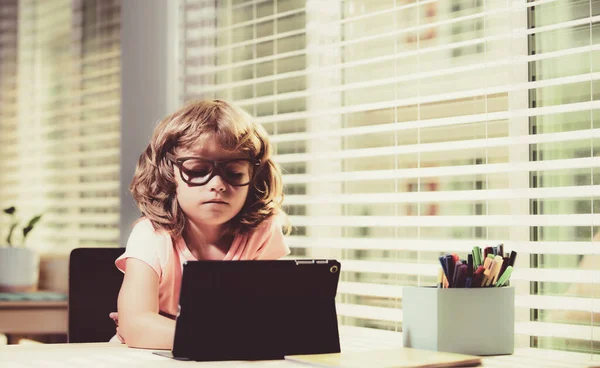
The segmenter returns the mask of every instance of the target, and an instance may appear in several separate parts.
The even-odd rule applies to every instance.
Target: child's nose
[[[209,189],[212,191],[222,192],[226,190],[226,184],[225,182],[219,174],[217,174],[209,181],[208,186],[209,184]]]

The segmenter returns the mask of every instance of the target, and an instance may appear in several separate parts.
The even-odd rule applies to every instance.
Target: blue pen
[[[439,259],[440,264],[442,268],[442,269],[446,275],[447,278],[447,267],[445,261],[445,256],[440,256]]]
[[[439,261],[441,265],[443,272],[447,280],[449,280],[448,274],[448,270],[446,261],[446,257],[444,256],[440,256],[439,259]]]

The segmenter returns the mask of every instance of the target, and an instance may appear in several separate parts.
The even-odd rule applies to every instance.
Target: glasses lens
[[[206,160],[198,159],[188,159],[183,162],[182,167],[182,173],[185,179],[188,183],[195,184],[203,184],[207,181],[211,174],[213,170],[213,166],[212,162]]]
[[[224,180],[233,185],[243,185],[248,184],[251,180],[251,163],[246,160],[234,160],[226,163],[223,169]]]

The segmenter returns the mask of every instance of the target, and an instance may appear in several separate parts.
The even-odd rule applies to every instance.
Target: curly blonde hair
[[[149,219],[156,230],[163,229],[175,238],[181,236],[186,222],[186,217],[179,205],[176,196],[176,184],[173,165],[167,157],[182,149],[190,149],[207,136],[215,137],[221,149],[229,151],[244,152],[248,157],[258,159],[260,164],[249,189],[247,198],[240,212],[228,222],[227,231],[232,234],[247,233],[255,228],[268,218],[282,212],[283,188],[280,169],[271,159],[272,150],[267,133],[248,113],[222,100],[206,100],[191,103],[163,119],[155,129],[149,144],[139,158],[130,190],[143,216]]]

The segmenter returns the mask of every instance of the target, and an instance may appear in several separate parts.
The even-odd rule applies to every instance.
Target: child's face
[[[179,205],[189,221],[200,227],[207,226],[221,226],[238,214],[245,202],[250,186],[234,186],[227,183],[219,174],[212,177],[206,184],[198,186],[190,186],[183,181],[178,167],[174,166],[174,174],[177,186],[176,194]],[[237,158],[246,158],[239,153],[226,151],[219,148],[216,139],[209,137],[201,141],[200,146],[192,150],[178,150],[176,157],[200,157],[208,160],[217,161],[229,160]]]

